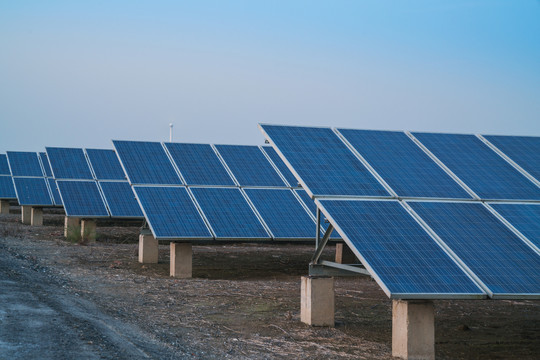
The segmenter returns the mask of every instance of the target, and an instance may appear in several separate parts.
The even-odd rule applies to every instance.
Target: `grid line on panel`
[[[94,178],[90,168],[86,157],[82,148],[67,148],[47,147],[46,150],[50,165],[55,179],[70,179],[93,180]]]

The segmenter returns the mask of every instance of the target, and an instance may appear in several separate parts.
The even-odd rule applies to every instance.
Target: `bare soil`
[[[9,215],[0,215],[0,261],[6,257],[16,257],[24,264],[62,287],[66,291],[88,301],[116,321],[134,325],[148,336],[148,340],[165,344],[175,358],[220,359],[391,359],[391,302],[369,276],[336,279],[336,326],[332,328],[307,326],[299,321],[300,276],[307,274],[309,260],[314,246],[293,244],[229,244],[193,247],[193,279],[180,280],[169,277],[169,247],[160,244],[160,263],[141,265],[137,260],[139,227],[132,224],[108,222],[98,223],[98,239],[96,243],[85,246],[68,242],[63,237],[63,215],[47,212],[44,216],[45,226],[33,227],[22,225],[15,211]],[[436,355],[440,359],[540,359],[540,301],[460,300],[456,301],[436,301]],[[334,255],[330,247],[323,256],[330,258]]]

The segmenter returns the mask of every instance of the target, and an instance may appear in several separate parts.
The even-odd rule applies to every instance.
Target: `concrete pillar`
[[[192,278],[192,243],[176,243],[170,242],[170,276],[178,278]]]
[[[432,301],[424,301],[420,300],[416,301],[393,300],[392,343],[392,356],[407,359],[424,359],[428,360],[435,359],[434,318],[434,307]]]
[[[309,325],[316,326],[334,326],[334,314],[335,310],[334,301],[334,277],[312,276],[302,276],[301,281],[301,321]]]
[[[21,220],[23,224],[31,225],[31,216],[32,210],[31,206],[21,206]]]
[[[343,243],[337,243],[336,246],[335,261],[336,263],[345,264],[351,264],[355,263],[356,259],[356,255],[353,252],[348,246],[347,244]]]
[[[139,263],[158,263],[158,255],[159,247],[158,240],[154,238],[152,234],[139,234],[139,251],[138,255]]]
[[[31,226],[42,226],[43,224],[43,212],[42,208],[31,207]]]
[[[85,219],[81,221],[81,240],[84,244],[84,242],[89,243],[94,243],[96,239],[96,221],[94,220],[89,219]]]
[[[9,214],[10,207],[10,203],[9,200],[0,200],[0,214],[6,215]]]
[[[80,219],[75,217],[71,217],[65,216],[64,235],[65,238],[68,238],[71,234],[75,235],[75,232],[79,233],[80,227]]]

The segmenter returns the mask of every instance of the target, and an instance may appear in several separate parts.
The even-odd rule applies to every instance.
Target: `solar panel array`
[[[161,240],[181,239],[254,240],[314,240],[316,232],[315,219],[295,191],[298,187],[289,183],[291,175],[281,173],[279,169],[286,169],[279,159],[270,155],[272,149],[254,146],[145,142],[113,141],[119,158],[132,186],[154,236]]]
[[[54,177],[67,216],[93,218],[111,217],[120,218],[142,218],[143,214],[127,181],[114,150],[96,149],[66,148],[48,147],[46,155],[51,166],[51,172]]]
[[[540,137],[503,137],[322,128],[260,125],[262,131],[306,191],[309,195],[389,296],[393,298],[540,298],[540,187],[537,176],[540,171]]]

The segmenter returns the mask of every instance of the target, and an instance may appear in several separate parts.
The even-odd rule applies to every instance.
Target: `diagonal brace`
[[[329,240],[334,228],[332,224],[330,223],[322,239],[318,245],[316,250],[311,260],[310,264],[318,264],[321,255],[323,251]]]

